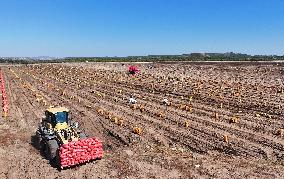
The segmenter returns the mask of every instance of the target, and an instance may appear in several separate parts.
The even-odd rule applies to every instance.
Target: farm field
[[[0,119],[0,178],[151,178],[261,178],[284,178],[284,171],[284,109],[284,64],[279,62],[271,63],[194,63],[135,63],[142,72],[135,76],[127,74],[128,63],[71,63],[20,65],[2,65],[1,69],[6,83],[6,91],[9,104],[8,117]],[[78,122],[89,136],[97,137],[103,141],[105,153],[104,158],[84,165],[61,171],[54,169],[33,145],[33,137],[45,110],[50,106],[64,106],[70,109],[73,120]],[[130,95],[134,95],[138,101],[135,106],[128,103]],[[162,104],[165,98],[169,100],[169,105]]]

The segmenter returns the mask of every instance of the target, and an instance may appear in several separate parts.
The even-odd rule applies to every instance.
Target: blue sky
[[[0,56],[116,56],[162,54],[178,54],[196,52],[227,52],[231,51],[252,54],[273,54],[284,55],[284,0],[279,0],[0,0]]]

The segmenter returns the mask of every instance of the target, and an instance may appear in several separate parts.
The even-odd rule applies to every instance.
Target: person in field
[[[133,95],[131,95],[129,99],[129,103],[134,104],[138,103],[137,102],[137,101]]]

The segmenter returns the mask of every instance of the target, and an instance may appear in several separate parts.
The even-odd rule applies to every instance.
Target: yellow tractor
[[[45,112],[45,116],[42,120],[36,132],[36,145],[43,153],[48,160],[57,167],[64,168],[69,167],[90,161],[97,159],[101,159],[103,156],[103,150],[102,143],[99,139],[95,138],[87,138],[85,134],[80,129],[77,122],[71,123],[68,116],[69,112],[68,108],[62,107],[50,107]]]

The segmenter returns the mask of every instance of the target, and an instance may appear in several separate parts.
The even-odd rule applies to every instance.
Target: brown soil
[[[283,168],[284,148],[283,136],[284,132],[283,115],[284,88],[283,83],[284,66],[280,63],[167,63],[145,63],[137,64],[142,73],[134,77],[127,75],[126,71],[129,64],[123,63],[66,63],[62,64],[49,64],[10,66],[1,66],[5,77],[10,110],[8,118],[0,120],[0,178],[284,178]],[[72,168],[60,171],[53,167],[49,163],[33,146],[33,137],[46,108],[51,105],[68,107],[71,111],[72,119],[79,122],[87,134],[100,138],[103,142],[105,154],[103,159]],[[137,98],[138,103],[135,107],[128,104],[128,100],[131,93]],[[166,106],[161,103],[165,97],[171,102],[171,106]],[[135,127],[141,129],[141,135],[133,132]]]

